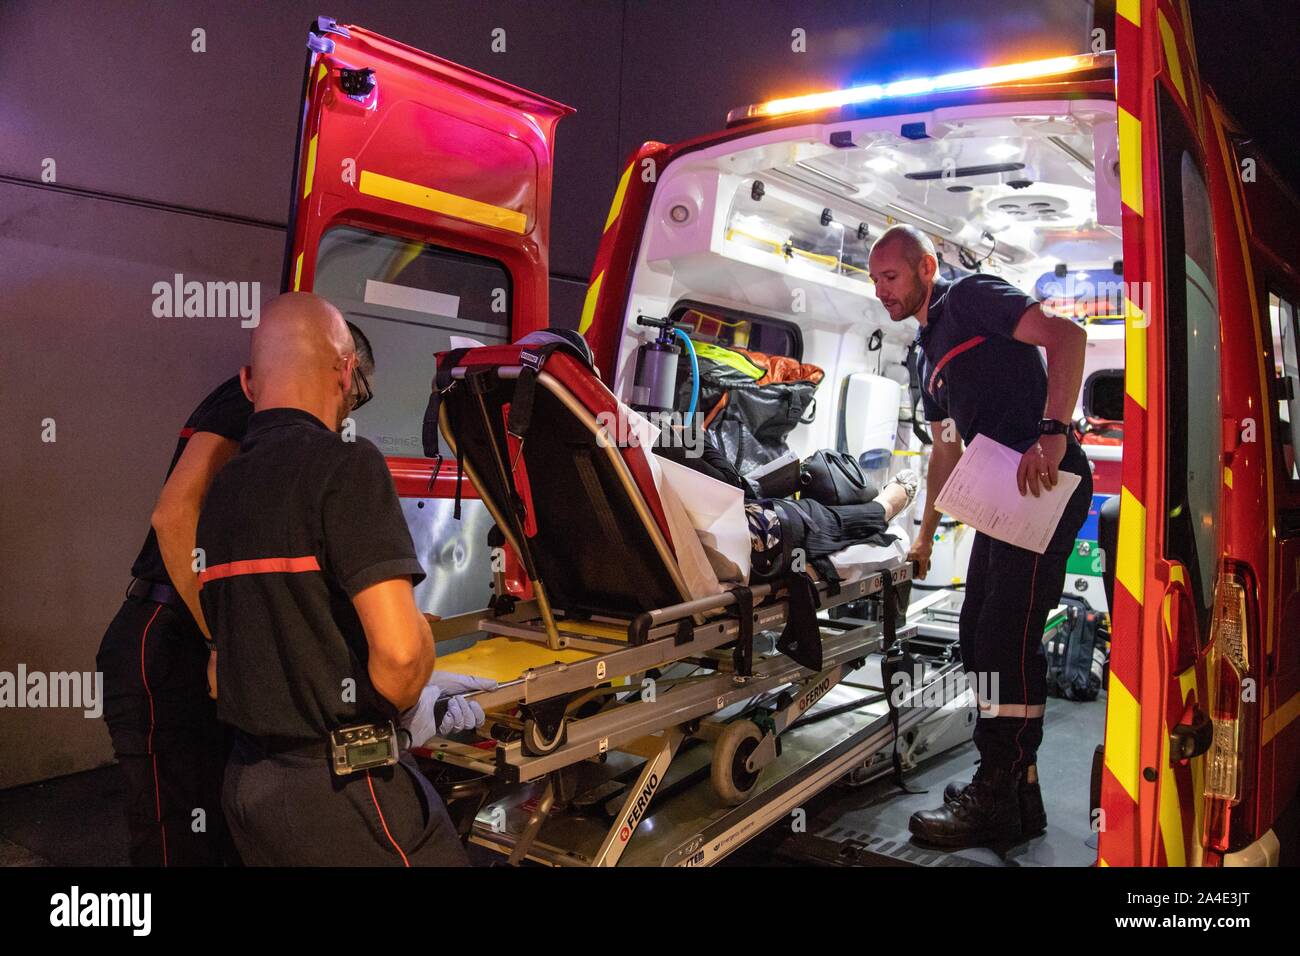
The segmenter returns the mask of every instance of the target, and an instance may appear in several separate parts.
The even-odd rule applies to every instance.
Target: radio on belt
[[[392,721],[379,724],[361,724],[335,729],[330,736],[330,754],[333,773],[338,776],[343,776],[377,767],[393,765],[398,762],[399,748],[395,728]]]

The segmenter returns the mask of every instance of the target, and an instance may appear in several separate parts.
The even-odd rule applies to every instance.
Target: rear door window
[[[452,336],[466,337],[487,345],[507,342],[510,334],[511,288],[509,273],[501,263],[424,243],[347,226],[330,229],[320,240],[313,290],[329,300],[368,337],[374,354],[373,399],[356,413],[357,433],[371,440],[387,456],[422,457],[422,419],[435,372],[433,354],[453,347]],[[439,436],[441,450],[447,454],[443,439]]]
[[[1205,425],[1222,421],[1220,361],[1220,327],[1212,209],[1200,159],[1193,153],[1195,139],[1163,88],[1159,91],[1162,149],[1162,212],[1165,237],[1165,277],[1167,442],[1166,447],[1166,511],[1164,516],[1168,557],[1188,568],[1189,588],[1197,608],[1200,640],[1206,639],[1219,553],[1220,508],[1223,483],[1222,429]]]

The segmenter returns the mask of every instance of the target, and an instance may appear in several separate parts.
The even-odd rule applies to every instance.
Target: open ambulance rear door
[[[1102,865],[1216,865],[1252,839],[1260,792],[1260,733],[1267,654],[1275,642],[1272,608],[1277,601],[1276,528],[1272,526],[1272,427],[1259,357],[1264,354],[1242,211],[1241,184],[1225,119],[1200,82],[1186,0],[1119,0],[1116,22],[1117,90],[1126,306],[1125,446],[1115,592],[1099,847]]]
[[[453,335],[489,344],[509,341],[548,324],[548,246],[555,126],[572,108],[368,31],[321,17],[310,31],[283,287],[323,294],[368,336],[375,354],[374,399],[356,414],[356,430],[385,452],[428,577],[416,594],[422,608],[444,616],[483,607],[489,598],[488,516],[479,502],[466,502],[460,523],[451,518],[456,464],[423,457],[422,420],[434,368],[433,353],[450,348]]]

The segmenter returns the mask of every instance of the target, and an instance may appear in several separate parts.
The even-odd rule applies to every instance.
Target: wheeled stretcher
[[[783,735],[840,683],[898,642],[901,588],[911,579],[911,566],[894,555],[884,566],[854,565],[858,573],[838,582],[813,581],[802,572],[752,586],[688,583],[680,568],[687,559],[701,566],[701,543],[682,529],[680,504],[656,487],[651,449],[624,440],[626,410],[587,366],[568,353],[515,346],[484,347],[440,354],[433,408],[442,434],[524,570],[525,594],[509,595],[498,571],[491,607],[436,623],[440,669],[495,678],[499,688],[474,696],[490,717],[474,742],[433,739],[422,750],[436,760],[513,786],[535,784],[541,791],[520,805],[528,820],[512,833],[500,804],[477,816],[475,838],[520,860],[527,856],[555,863],[554,844],[538,839],[558,805],[604,806],[604,839],[563,862],[617,864],[679,753],[711,743],[710,782],[716,807],[744,809],[765,769],[781,756]],[[612,763],[626,767],[620,779],[582,782],[587,768]],[[819,612],[875,606],[867,618],[826,619]],[[472,634],[487,634],[467,648],[446,652]],[[873,729],[890,729],[873,716]]]

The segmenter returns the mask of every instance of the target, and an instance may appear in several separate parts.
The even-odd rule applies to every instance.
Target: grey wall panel
[[[195,403],[244,361],[247,335],[236,319],[157,319],[152,315],[153,284],[181,272],[187,279],[260,281],[266,294],[277,291],[282,233],[60,194],[47,190],[0,183],[0,309],[7,342],[0,377],[0,404],[6,411],[4,451],[0,458],[0,582],[0,670],[90,671],[103,630],[118,608],[180,427]],[[111,758],[103,723],[66,710],[0,709],[0,788],[82,769]],[[42,420],[54,419],[56,442],[42,442]]]
[[[549,283],[550,303],[550,324],[559,327],[577,329],[587,290],[587,283],[572,281],[553,277]]]
[[[54,159],[61,184],[276,222],[286,219],[308,23],[323,11],[578,107],[560,126],[555,199],[561,210],[552,239],[552,269],[562,274],[587,276],[616,175],[621,3],[551,0],[541,3],[426,2],[315,2],[237,3],[202,0],[150,3],[131,0],[86,3],[13,0],[0,4],[0,110],[5,128],[0,173],[38,181],[45,158]],[[191,30],[205,29],[206,53],[191,52]],[[503,30],[505,50],[493,52],[495,30]]]

